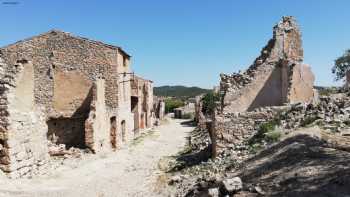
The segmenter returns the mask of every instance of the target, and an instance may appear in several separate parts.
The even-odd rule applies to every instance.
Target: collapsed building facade
[[[309,66],[303,63],[303,53],[301,35],[299,28],[294,18],[289,16],[283,18],[273,29],[273,37],[262,50],[261,54],[245,72],[229,75],[221,74],[220,89],[221,101],[214,118],[210,131],[215,151],[228,146],[231,146],[236,143],[240,143],[255,134],[257,125],[274,117],[276,111],[271,109],[265,110],[256,110],[270,106],[282,106],[288,104],[301,102],[304,103],[310,103],[315,101],[317,97],[317,92],[313,89],[314,77]]]
[[[131,94],[131,108],[132,112],[134,115],[134,130],[135,134],[139,134],[140,131],[144,129],[149,128],[153,125],[154,118],[153,105],[153,83],[152,81],[141,78],[142,77],[135,76],[135,77],[131,84],[132,89]]]
[[[43,168],[49,159],[48,143],[63,144],[67,147],[87,148],[95,153],[107,151],[113,151],[121,147],[136,136],[142,130],[152,126],[153,96],[152,81],[142,79],[134,76],[129,65],[130,56],[119,47],[110,45],[80,37],[62,31],[54,30],[49,32],[0,48],[0,155],[0,169],[12,178],[29,176]]]
[[[160,122],[159,121],[164,119],[165,117],[165,98],[156,96],[154,96],[153,106],[155,118],[156,121],[155,124],[160,124]]]

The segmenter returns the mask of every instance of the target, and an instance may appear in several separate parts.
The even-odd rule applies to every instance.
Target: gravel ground
[[[45,177],[39,177],[31,179],[23,179],[11,180],[2,178],[0,181],[0,196],[10,196],[31,197],[35,196],[56,197],[84,196],[103,197],[150,196],[168,196],[167,191],[162,187],[166,185],[159,180],[163,172],[158,167],[160,159],[169,156],[173,155],[182,150],[186,143],[186,137],[193,127],[183,124],[184,120],[175,120],[171,119],[165,124],[158,127],[151,131],[147,134],[131,143],[128,147],[120,150],[115,153],[111,153],[102,155],[88,155],[78,160],[68,160],[60,167]]]

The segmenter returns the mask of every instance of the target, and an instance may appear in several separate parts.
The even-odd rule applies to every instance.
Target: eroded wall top
[[[254,109],[259,107],[270,106],[278,106],[288,102],[309,101],[313,98],[313,87],[314,77],[310,69],[303,65],[303,53],[301,33],[295,19],[290,16],[285,16],[278,24],[273,27],[273,36],[265,47],[261,50],[261,54],[245,72],[235,73],[229,75],[221,73],[220,90],[223,96],[221,110],[224,112],[240,112]],[[299,67],[305,72],[309,76],[294,77],[296,71],[300,71]],[[302,90],[305,86],[307,88]],[[303,74],[304,72],[298,72]]]

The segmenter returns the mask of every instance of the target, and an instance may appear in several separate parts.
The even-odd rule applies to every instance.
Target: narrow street
[[[162,195],[153,193],[156,186],[157,178],[161,172],[158,167],[159,160],[164,157],[174,155],[183,148],[186,142],[187,133],[191,131],[193,127],[182,124],[185,120],[175,120],[171,119],[166,123],[152,130],[147,134],[131,143],[128,147],[113,153],[102,155],[90,155],[77,162],[68,163],[55,170],[53,174],[47,177],[28,179],[20,179],[16,180],[0,179],[0,196],[19,196],[23,197],[44,196],[56,197],[67,196],[114,197],[123,197],[134,196],[138,197]]]

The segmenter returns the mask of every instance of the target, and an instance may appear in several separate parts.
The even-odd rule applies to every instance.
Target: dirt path
[[[129,147],[107,155],[91,155],[78,162],[74,162],[68,163],[56,170],[54,174],[44,178],[9,180],[0,179],[0,196],[31,196],[42,196],[59,197],[63,196],[67,197],[74,196],[112,197],[143,196],[164,196],[153,192],[157,177],[161,173],[158,167],[158,162],[162,157],[173,155],[183,148],[186,142],[186,134],[194,128],[181,124],[181,120],[170,120],[169,123],[156,128],[149,134],[133,142]]]

